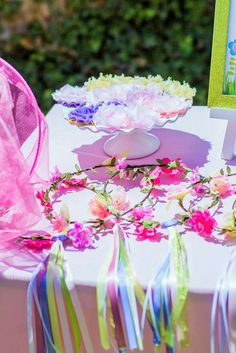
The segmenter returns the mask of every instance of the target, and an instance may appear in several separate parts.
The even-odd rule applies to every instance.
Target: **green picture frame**
[[[232,37],[232,33],[236,33],[236,21],[233,21],[234,17],[234,11],[236,16],[236,0],[216,0],[215,15],[213,38],[211,63],[208,100],[208,107],[232,109],[236,109],[236,34],[233,34],[233,40]]]

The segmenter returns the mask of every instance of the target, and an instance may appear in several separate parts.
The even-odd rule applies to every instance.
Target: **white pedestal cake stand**
[[[159,149],[161,143],[158,137],[145,130],[140,129],[136,128],[128,130],[121,130],[112,131],[107,128],[103,126],[89,125],[77,125],[81,129],[88,129],[94,133],[101,131],[103,131],[111,136],[105,143],[103,148],[105,153],[109,156],[126,156],[127,159],[135,159],[147,157],[155,152]],[[176,115],[172,117],[167,119],[165,118],[159,119],[158,123],[153,126],[150,130],[156,127],[162,127],[166,124],[175,122],[181,115]],[[68,108],[64,110],[65,116],[68,116]],[[186,113],[190,107],[184,112]],[[184,115],[186,114],[182,114],[181,117]]]
[[[159,149],[161,143],[158,137],[150,133],[145,130],[138,129],[134,129],[130,131],[124,131],[120,130],[115,132],[115,135],[110,138],[105,142],[104,147],[104,151],[107,155],[112,156],[120,156],[124,155],[128,159],[135,159],[147,157],[155,152]],[[175,116],[168,119],[163,119],[152,128],[158,127],[162,127],[166,124],[175,122],[179,116]]]
[[[145,157],[157,151],[160,146],[160,140],[154,135],[142,130],[136,129],[129,132],[120,132],[106,141],[104,145],[104,152],[110,156],[119,155],[119,156],[123,155],[127,156],[127,159],[136,159]]]

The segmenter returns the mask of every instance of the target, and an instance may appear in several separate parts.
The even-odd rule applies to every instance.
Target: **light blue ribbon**
[[[35,353],[35,349],[34,344],[35,340],[33,326],[33,309],[32,311],[33,305],[33,293],[35,285],[36,277],[34,273],[33,276],[29,284],[27,291],[27,319],[28,335],[29,353]]]
[[[120,264],[118,271],[118,277],[119,281],[118,283],[121,300],[125,321],[126,330],[128,341],[130,351],[137,348],[136,332],[135,331],[131,308],[130,309],[130,304],[127,290],[126,286],[126,282],[124,270],[124,264]]]
[[[154,345],[160,346],[163,342],[162,334],[161,330],[162,322],[162,315],[164,315],[164,324],[165,328],[170,327],[171,323],[171,304],[169,296],[168,280],[169,276],[170,267],[171,253],[169,252],[162,264],[158,268],[153,280],[149,283],[146,295],[143,309],[141,325],[142,329],[142,335],[144,332],[145,318],[148,306],[152,320],[153,330],[153,339]],[[166,346],[167,353],[175,353],[174,340],[173,343],[173,347]]]
[[[161,228],[164,229],[175,226],[179,224],[179,221],[176,219],[171,219],[173,220],[166,221],[161,224]]]
[[[170,266],[170,252],[165,259],[162,265],[159,269],[155,278],[153,282],[152,289],[152,296],[154,313],[155,319],[157,323],[158,330],[158,334],[161,340],[161,331],[160,333],[161,325],[161,314],[163,303],[163,290],[162,285],[163,287],[163,282],[166,282],[167,280],[168,275]]]
[[[35,348],[35,341],[36,339],[34,335],[33,324],[33,312],[32,308],[34,302],[37,310],[41,320],[44,331],[44,333],[48,340],[49,344],[47,348],[49,353],[60,353],[58,349],[54,346],[51,334],[48,328],[48,322],[45,322],[45,311],[43,316],[43,314],[40,301],[37,290],[37,282],[38,278],[37,277],[40,271],[45,271],[45,266],[48,256],[39,266],[33,275],[28,287],[27,294],[27,313],[28,333],[29,353],[36,353]],[[41,293],[41,287],[40,290]],[[47,318],[47,313],[46,316]]]
[[[219,342],[218,343],[218,353],[234,353],[234,349],[232,348],[230,334],[230,323],[228,319],[228,307],[227,309],[229,295],[229,291],[233,281],[230,276],[230,269],[232,265],[236,258],[236,248],[231,253],[231,255],[225,271],[219,280],[215,291],[213,297],[211,316],[210,342],[211,346],[211,353],[216,353],[215,341]],[[217,336],[216,319],[218,313],[218,327],[219,331]]]
[[[171,327],[171,303],[169,295],[169,290],[168,286],[167,281],[165,281],[163,290],[164,302],[163,304],[164,308],[164,314],[165,328],[169,329],[170,327],[173,332],[173,327]],[[173,339],[172,346],[167,345],[167,352],[170,353],[175,353],[176,351],[174,341],[174,337],[171,339]],[[167,275],[167,279],[169,274],[169,273]],[[168,271],[169,272],[169,268]]]

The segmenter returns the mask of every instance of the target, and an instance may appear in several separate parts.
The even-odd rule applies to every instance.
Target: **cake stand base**
[[[159,149],[160,145],[160,140],[155,136],[145,131],[136,129],[128,133],[124,132],[120,132],[106,141],[104,145],[104,151],[107,155],[112,156],[124,156],[128,159],[134,159],[143,158],[150,155]]]

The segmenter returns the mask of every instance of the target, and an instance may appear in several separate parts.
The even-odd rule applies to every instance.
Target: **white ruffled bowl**
[[[113,135],[104,143],[104,152],[109,156],[120,156],[125,155],[127,159],[135,159],[147,157],[155,152],[159,149],[161,143],[159,138],[155,135],[150,133],[149,131],[157,127],[162,127],[169,123],[174,123],[178,118],[183,117],[186,113],[192,106],[192,101],[189,101],[188,107],[184,111],[169,118],[161,118],[154,124],[147,129],[134,128],[128,129],[122,129],[122,128],[114,130],[102,125],[76,125],[80,129],[87,129],[94,133],[100,132],[104,132],[109,135]],[[68,119],[68,114],[72,109],[67,107],[63,107],[64,113],[65,118]]]
[[[73,87],[69,85],[64,86],[58,91],[54,92],[53,97],[56,101],[64,106],[64,113],[67,119],[72,123],[77,124],[80,129],[88,129],[93,132],[103,131],[112,136],[104,143],[104,151],[108,156],[126,155],[128,159],[135,159],[145,157],[157,151],[160,146],[160,140],[148,131],[156,127],[162,127],[166,124],[175,122],[178,118],[185,115],[187,111],[192,105],[192,99],[181,96],[177,96],[167,92],[157,84],[151,84],[147,86],[124,84],[116,84],[108,88],[95,88],[91,91],[84,87]],[[191,89],[185,83],[182,88],[185,90],[190,90],[190,96],[196,93]],[[178,82],[167,81],[167,85],[175,86]],[[77,106],[73,113],[68,115]]]

